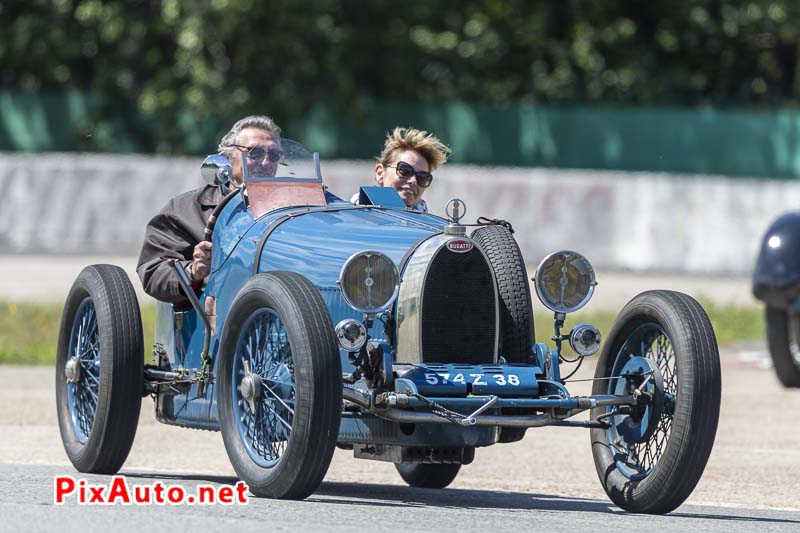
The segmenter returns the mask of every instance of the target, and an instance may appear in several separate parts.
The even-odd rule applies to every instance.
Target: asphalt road
[[[521,442],[478,449],[474,463],[464,468],[450,488],[439,491],[407,488],[391,464],[353,459],[352,452],[337,450],[325,482],[313,496],[301,502],[250,499],[247,505],[211,505],[85,506],[68,497],[64,505],[54,505],[54,475],[69,475],[87,483],[109,483],[110,477],[78,474],[66,459],[57,430],[52,368],[0,366],[0,406],[0,531],[108,531],[134,531],[200,527],[233,528],[237,531],[262,530],[332,530],[352,529],[420,531],[517,531],[521,529],[563,531],[611,531],[661,528],[665,531],[800,531],[800,454],[797,415],[800,410],[800,390],[782,389],[766,363],[763,347],[755,345],[727,349],[723,354],[723,405],[715,447],[700,483],[686,504],[668,516],[656,517],[626,514],[608,502],[594,472],[586,431],[572,428],[542,428],[530,430]],[[134,448],[121,472],[131,484],[149,484],[158,481],[191,489],[204,482],[231,484],[235,482],[219,433],[189,430],[157,424],[152,414],[152,400],[145,398]],[[585,393],[585,383],[571,385],[573,394]]]
[[[187,531],[211,530],[248,531],[399,531],[409,532],[424,531],[567,531],[700,531],[707,532],[756,531],[760,532],[797,531],[800,526],[799,512],[688,505],[667,516],[649,516],[624,513],[605,501],[563,497],[547,494],[460,489],[428,490],[369,483],[326,482],[312,497],[300,502],[250,499],[246,505],[184,506],[159,505],[90,507],[73,504],[53,505],[53,475],[70,471],[62,467],[25,465],[0,465],[0,514],[3,518],[1,529],[7,531],[111,531],[128,532],[178,530]],[[151,483],[155,478],[191,489],[201,482],[234,483],[235,479],[215,476],[159,475],[134,470],[126,472],[130,483]],[[105,476],[81,475],[82,479],[95,483],[106,482]]]

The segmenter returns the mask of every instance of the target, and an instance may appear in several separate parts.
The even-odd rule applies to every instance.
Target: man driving
[[[264,176],[275,176],[280,155],[280,142],[281,130],[270,117],[255,115],[239,119],[222,138],[217,151],[230,160],[232,168],[230,181],[219,185],[210,184],[182,194],[168,201],[162,210],[150,220],[146,229],[144,241],[138,262],[137,271],[146,293],[159,300],[182,305],[188,304],[188,300],[183,293],[177,278],[167,263],[168,259],[178,259],[192,281],[192,288],[199,289],[210,272],[211,262],[211,242],[204,240],[204,230],[210,215],[226,194],[243,183],[242,152],[247,154],[249,172]]]

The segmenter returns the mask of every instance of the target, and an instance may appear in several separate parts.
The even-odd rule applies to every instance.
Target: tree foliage
[[[246,113],[271,113],[280,123],[306,116],[313,107],[323,105],[335,115],[356,121],[364,118],[375,99],[432,103],[456,99],[498,107],[516,104],[728,105],[759,107],[797,102],[798,43],[800,39],[800,5],[794,0],[651,0],[646,2],[570,0],[534,3],[527,0],[429,0],[422,2],[393,2],[381,0],[284,0],[279,2],[251,0],[20,0],[0,3],[0,88],[42,93],[75,90],[101,95],[103,103],[94,120],[111,128],[121,108],[140,118],[120,126],[138,135],[146,147],[168,154],[187,150],[187,124],[224,124]]]

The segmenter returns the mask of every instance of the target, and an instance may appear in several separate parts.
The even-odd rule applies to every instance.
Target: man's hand
[[[211,260],[211,250],[212,244],[208,241],[200,241],[194,248],[192,261],[190,269],[192,279],[196,281],[201,280],[208,276],[210,272]]]

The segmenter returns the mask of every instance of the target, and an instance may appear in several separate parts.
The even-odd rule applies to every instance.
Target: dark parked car
[[[756,298],[766,303],[765,317],[768,347],[779,380],[787,387],[800,387],[800,212],[790,212],[781,216],[770,225],[763,238],[753,277],[753,292]]]

